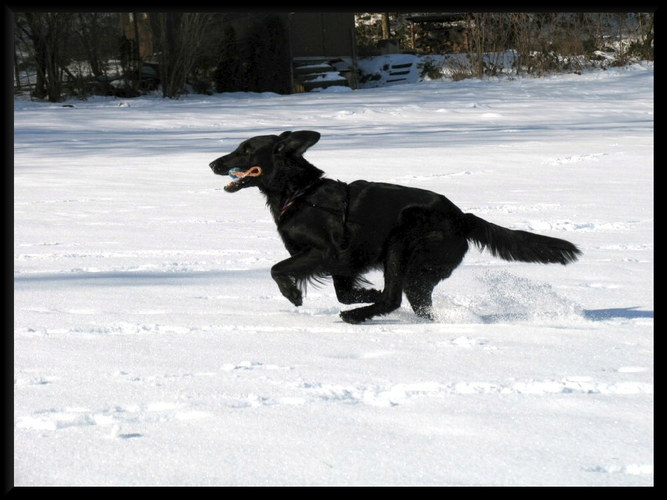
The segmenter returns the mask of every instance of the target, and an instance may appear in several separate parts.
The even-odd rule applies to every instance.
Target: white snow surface
[[[69,101],[72,106],[15,100],[14,231],[14,483],[18,485],[654,485],[654,300],[654,71],[652,63],[546,78],[434,81],[365,90],[288,95],[236,93],[166,100],[155,97]],[[229,180],[213,175],[207,164],[252,136],[301,129],[319,130],[323,137],[305,156],[334,179],[384,181],[438,191],[462,208],[496,224],[571,240],[584,251],[581,260],[569,266],[508,263],[472,247],[460,267],[434,290],[435,323],[416,318],[406,301],[398,311],[360,325],[342,323],[338,311],[355,307],[338,304],[331,283],[309,288],[302,307],[296,308],[280,295],[269,268],[287,256],[261,194],[255,188],[228,195],[221,187]],[[382,288],[382,274],[373,271],[368,278]]]

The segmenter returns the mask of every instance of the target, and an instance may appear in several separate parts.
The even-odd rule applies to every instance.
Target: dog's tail
[[[486,221],[470,213],[466,213],[463,218],[466,231],[466,239],[475,243],[482,249],[488,248],[493,255],[509,261],[517,261],[541,263],[559,263],[564,265],[577,260],[581,252],[575,245],[565,240],[541,235],[519,230],[511,230]]]

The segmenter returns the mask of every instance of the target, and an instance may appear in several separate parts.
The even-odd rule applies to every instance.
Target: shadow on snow
[[[15,289],[22,289],[34,286],[151,286],[157,285],[178,286],[183,286],[189,281],[214,281],[222,283],[228,279],[247,281],[249,279],[265,280],[268,274],[268,269],[263,269],[165,272],[131,271],[53,273],[41,273],[18,275],[14,277]],[[636,306],[632,307],[606,308],[602,309],[583,309],[579,314],[589,321],[603,321],[613,319],[627,319],[654,318],[654,311],[639,310]],[[531,314],[513,313],[492,314],[481,315],[480,319],[485,323],[495,323],[507,321],[531,319]]]
[[[654,311],[649,311],[637,310],[637,307],[628,307],[624,308],[617,308],[597,309],[583,310],[582,315],[587,319],[594,321],[600,321],[618,318],[628,319],[647,318],[654,318]]]

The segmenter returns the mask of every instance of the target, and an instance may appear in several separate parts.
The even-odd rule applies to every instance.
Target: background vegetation
[[[280,91],[290,92],[285,69],[287,31],[279,16],[257,13],[255,28],[250,35],[239,38],[224,13],[149,12],[132,14],[131,22],[121,29],[121,16],[131,13],[71,12],[28,12],[14,14],[14,87],[16,93],[29,92],[32,97],[57,102],[68,96],[113,95],[127,97],[158,91],[165,97],[176,98],[185,92],[263,91],[275,89],[278,81]],[[461,66],[458,77],[482,77],[496,74],[500,67],[489,54],[500,54],[511,49],[515,57],[512,70],[517,74],[539,75],[556,71],[577,71],[586,65],[605,60],[621,65],[637,60],[653,60],[654,13],[505,13],[484,12],[463,14],[449,27],[441,27],[428,33],[416,31],[405,13],[357,13],[357,40],[360,55],[375,53],[386,39],[396,40],[400,50],[421,54],[456,50],[465,54],[466,64]],[[445,34],[455,28],[465,36],[465,43],[452,45]],[[150,54],[138,42],[143,36],[150,38]]]

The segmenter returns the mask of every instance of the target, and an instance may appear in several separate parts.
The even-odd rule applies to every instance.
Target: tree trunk
[[[384,12],[386,13],[382,13],[381,28],[382,26],[382,38],[385,39],[389,39],[390,37],[390,32],[389,13]]]

